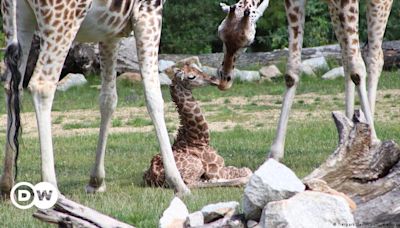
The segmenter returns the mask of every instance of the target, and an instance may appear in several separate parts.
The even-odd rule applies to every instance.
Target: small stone
[[[171,202],[168,208],[164,211],[162,216],[159,222],[159,228],[183,228],[185,224],[186,219],[189,214],[188,210],[185,204],[177,197],[175,197]]]
[[[237,70],[236,68],[234,78],[237,79],[239,79],[241,81],[249,81],[247,82],[255,81],[259,81],[261,77],[260,78],[260,73],[257,71],[249,71]]]
[[[175,66],[175,62],[167,60],[159,60],[159,72],[165,71],[164,70],[169,68],[173,66],[174,64]]]
[[[281,76],[282,76],[282,74],[278,68],[274,65],[268,65],[270,66],[265,66],[260,69],[259,72],[261,76],[261,79],[272,80],[270,79],[275,78]]]
[[[314,72],[321,71],[325,72],[329,70],[329,65],[328,65],[326,60],[325,57],[321,56],[322,57],[318,57],[305,60],[302,63],[302,65],[308,65],[311,69]]]
[[[171,79],[169,78],[167,74],[163,73],[159,73],[159,78],[161,86],[162,85],[171,85],[172,83]]]
[[[101,87],[103,86],[99,85],[92,85],[89,87],[97,90],[101,90]]]
[[[339,67],[335,68],[325,73],[322,77],[322,79],[327,80],[332,80],[340,77],[344,77],[345,75],[344,68],[342,67]]]
[[[312,77],[316,76],[316,75],[313,70],[311,66],[302,64],[301,67],[300,72],[301,70],[301,73],[306,75],[309,76],[314,76]]]
[[[244,213],[247,219],[258,221],[261,216],[261,212],[267,203],[289,198],[296,194],[305,190],[305,186],[292,170],[273,159],[269,159],[257,169],[251,177],[245,188],[244,193],[243,201]]]
[[[204,73],[214,77],[218,76],[217,70],[218,72],[217,68],[215,68],[207,66],[202,66],[201,68],[203,72]]]
[[[305,228],[314,227],[318,228],[321,227],[332,228],[340,226],[340,224],[354,224],[354,218],[345,200],[341,197],[319,192],[305,191],[296,195],[289,199],[278,201],[268,203],[264,209],[260,221],[260,227],[282,227],[283,223],[285,228]]]
[[[202,212],[201,211],[197,211],[197,212],[192,213],[187,216],[186,221],[186,226],[189,227],[193,227],[200,226],[204,225],[204,217]]]
[[[201,211],[203,214],[205,223],[209,223],[223,217],[231,217],[237,213],[239,208],[239,203],[235,201],[230,201],[232,202],[223,202],[215,204],[211,204],[206,206],[201,209]]]
[[[140,73],[130,72],[126,72],[122,74],[117,77],[117,80],[120,81],[125,81],[129,82],[134,83],[142,81],[141,75]]]
[[[253,220],[248,220],[247,223],[247,227],[250,228],[255,228],[258,224],[258,222]]]
[[[71,88],[74,87],[86,84],[87,82],[87,81],[84,75],[80,74],[75,74],[71,73],[66,76],[60,81],[58,82],[57,89],[59,91],[66,91]]]

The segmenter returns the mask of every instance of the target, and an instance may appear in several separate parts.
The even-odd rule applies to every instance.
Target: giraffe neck
[[[203,145],[209,145],[209,133],[208,126],[201,111],[199,104],[195,100],[192,94],[192,91],[186,88],[182,84],[177,83],[170,86],[170,90],[173,101],[176,105],[180,120],[180,127],[178,130],[178,134],[174,146],[183,144],[188,145],[194,145],[198,146]]]

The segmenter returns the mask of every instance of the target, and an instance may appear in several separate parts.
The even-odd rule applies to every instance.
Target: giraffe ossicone
[[[202,113],[199,105],[192,94],[192,89],[209,85],[218,86],[219,80],[204,73],[195,65],[189,65],[185,64],[181,67],[175,67],[167,71],[173,78],[170,88],[171,96],[179,114],[180,124],[176,138],[172,148],[178,169],[185,183],[190,187],[203,187],[226,186],[244,185],[252,173],[250,169],[246,168],[238,168],[231,166],[225,166],[223,158],[209,145],[210,137],[208,125]],[[160,155],[157,155],[152,158],[150,168],[144,173],[144,180],[147,185],[154,186],[166,186],[164,169],[162,164]]]
[[[354,97],[356,88],[360,98],[361,108],[371,129],[371,139],[374,145],[380,143],[375,131],[373,117],[375,109],[377,87],[383,64],[382,43],[383,37],[393,0],[367,0],[368,50],[364,63],[359,45],[358,27],[359,1],[339,0],[329,0],[328,5],[334,30],[342,50],[342,60],[346,76],[345,83],[345,93],[346,115],[351,118],[354,112]],[[254,40],[256,23],[268,6],[270,0],[239,0],[235,5],[229,6],[221,4],[222,10],[228,14],[218,27],[218,34],[224,45],[224,58],[218,72],[221,81],[219,88],[223,90],[231,88],[233,82],[232,78],[235,61],[240,52]],[[289,40],[289,53],[285,77],[286,90],[282,104],[281,112],[275,138],[269,152],[269,156],[278,160],[284,156],[284,147],[289,116],[300,77],[301,55],[304,31],[305,11],[305,0],[284,0],[288,24]],[[368,77],[368,92],[367,89],[367,75]],[[250,12],[249,16],[244,12]]]

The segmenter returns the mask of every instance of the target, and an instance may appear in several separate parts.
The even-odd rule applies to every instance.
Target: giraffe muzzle
[[[218,88],[221,90],[226,90],[230,89],[233,83],[233,77],[232,73],[234,72],[225,73],[221,67],[219,70],[218,68],[218,73],[219,81]]]

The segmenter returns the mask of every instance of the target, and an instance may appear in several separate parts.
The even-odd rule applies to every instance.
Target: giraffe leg
[[[43,23],[38,23],[39,27],[39,32],[41,40],[40,51],[35,69],[28,87],[31,92],[35,109],[40,142],[42,176],[42,180],[57,186],[54,162],[52,137],[51,130],[51,110],[57,83],[67,54],[86,13],[86,9],[90,5],[90,1],[77,5],[75,1],[63,2],[65,4],[70,4],[67,7],[70,13],[67,21],[63,13],[64,7],[59,8],[57,5],[40,5],[44,1],[37,1],[37,7],[42,9],[35,12],[37,20]],[[46,21],[53,26],[40,26]],[[54,17],[48,17],[50,13]]]
[[[358,16],[359,8],[358,1],[348,1],[330,0],[329,5],[330,9],[336,9],[329,12],[337,15],[333,17],[340,21],[336,22],[339,26],[342,35],[339,38],[343,56],[344,62],[346,65],[345,70],[347,70],[346,74],[350,75],[351,79],[356,86],[360,99],[362,109],[365,115],[365,117],[371,129],[371,139],[373,144],[379,142],[375,131],[374,124],[369,101],[368,100],[366,86],[366,71],[365,64],[362,58],[359,45],[358,26]]]
[[[367,55],[365,59],[366,61],[368,80],[368,97],[371,109],[372,117],[374,116],[375,109],[376,95],[379,78],[381,74],[384,62],[383,58],[382,43],[383,38],[386,26],[391,9],[393,0],[374,1],[368,1],[367,11],[368,33],[368,51]]]
[[[284,155],[284,147],[289,115],[293,102],[300,77],[301,53],[303,39],[304,19],[305,21],[304,14],[305,0],[285,0],[285,7],[288,21],[289,39],[289,54],[286,73],[285,75],[286,87],[286,91],[284,95],[283,103],[275,139],[270,149],[269,157],[278,160],[282,159]]]
[[[33,30],[35,22],[34,21],[34,15],[30,13],[26,10],[27,4],[22,3],[17,6],[17,17],[23,17],[23,19],[28,19],[28,23],[24,20],[19,20],[17,23],[18,42],[21,47],[21,56],[18,69],[21,77],[18,89],[18,93],[14,94],[10,84],[12,75],[9,68],[6,73],[5,89],[7,118],[7,130],[5,148],[5,152],[3,172],[0,178],[0,197],[5,196],[7,199],[14,184],[14,178],[16,177],[16,173],[14,173],[14,167],[16,170],[16,159],[18,155],[17,153],[19,149],[14,140],[14,134],[18,137],[18,133],[15,131],[20,128],[16,126],[16,118],[18,114],[14,107],[19,106],[19,102],[22,96],[22,83],[29,51],[34,31]],[[8,47],[16,43],[15,35],[15,31],[12,26],[12,11],[8,10],[5,10],[7,2],[3,0],[2,4],[3,22],[3,28],[6,35],[7,44]],[[6,62],[8,58],[6,55]]]
[[[158,52],[162,20],[161,14],[162,10],[162,2],[158,1],[159,5],[154,5],[154,1],[139,1],[136,3],[141,5],[135,7],[139,10],[135,14],[133,23],[137,46],[139,62],[144,85],[147,108],[154,125],[159,143],[166,175],[166,181],[170,187],[174,188],[178,195],[185,195],[190,193],[190,191],[184,183],[179,173],[174,160],[166,126],[164,116],[164,104],[160,88],[160,85],[158,73]]]
[[[115,69],[118,46],[118,39],[109,41],[100,43],[101,68],[102,70],[101,75],[102,81],[102,85],[100,97],[100,103],[101,123],[96,155],[95,163],[91,171],[89,184],[86,187],[86,192],[90,193],[103,192],[107,189],[104,181],[105,175],[104,160],[109,128],[112,116],[116,108],[117,104],[116,73]]]
[[[342,59],[342,64],[344,69],[345,75],[345,107],[346,115],[348,118],[352,118],[354,113],[354,105],[355,89],[355,85],[352,80],[350,74],[350,72],[348,68],[347,59],[343,58]],[[335,33],[336,36],[341,47],[343,47],[347,44],[344,43],[345,39],[341,38],[345,31],[343,27],[341,25],[338,9],[333,4],[329,4],[329,10],[331,18],[331,20]],[[345,56],[345,49],[341,48],[341,52],[342,56]]]

